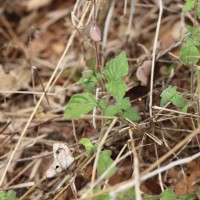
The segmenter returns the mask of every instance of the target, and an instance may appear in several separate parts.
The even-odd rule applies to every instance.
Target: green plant
[[[180,53],[180,58],[184,65],[192,64],[196,64],[199,61],[200,57],[200,35],[200,29],[199,27],[195,27],[187,26],[187,31],[188,29],[189,33],[185,38],[185,43],[183,47],[181,48]],[[193,0],[187,0],[185,4],[182,9],[184,13],[185,12],[188,12],[194,9],[195,9],[195,12],[198,18],[200,19],[200,2]]]
[[[97,169],[100,175],[101,174],[102,174],[112,165],[113,161],[111,157],[112,152],[109,150],[104,150],[100,152],[99,158],[97,164]],[[95,146],[97,145],[93,145],[91,141],[87,138],[82,138],[80,142],[82,144],[83,144],[86,150],[87,151],[91,151],[96,152],[97,147]],[[115,166],[111,168],[107,174],[106,178],[107,178],[111,177],[116,171],[117,169]]]
[[[172,190],[168,189],[166,189],[166,190],[162,192],[161,199],[164,200],[176,200],[176,196]]]
[[[179,108],[184,112],[188,112],[187,111],[189,104],[185,99],[183,96],[184,95],[179,94],[176,90],[176,87],[174,86],[170,86],[164,90],[161,94],[160,96],[161,96],[160,106],[163,107],[166,103],[170,102],[175,106]]]
[[[197,196],[198,200],[200,200],[200,188],[198,188],[197,192]]]
[[[129,98],[125,98],[125,93],[127,89],[127,86],[124,80],[124,78],[128,73],[129,68],[128,63],[125,52],[123,51],[117,56],[113,59],[107,62],[102,74],[98,73],[98,72],[95,66],[95,63],[92,59],[88,64],[91,69],[83,72],[81,78],[78,83],[84,87],[88,92],[80,94],[76,94],[72,96],[65,109],[64,117],[68,119],[77,119],[81,118],[81,116],[90,112],[95,108],[102,110],[105,116],[112,116],[117,115],[123,118],[127,118],[132,121],[138,121],[141,119],[139,114],[135,108],[131,107],[131,103]],[[109,103],[106,99],[102,97],[97,100],[92,93],[95,89],[95,86],[102,84],[102,82],[105,83],[105,89],[108,95],[115,100],[115,105],[109,105]]]
[[[8,190],[10,191],[5,192],[7,191],[0,191],[0,200],[15,200],[16,198],[16,192],[12,190]]]

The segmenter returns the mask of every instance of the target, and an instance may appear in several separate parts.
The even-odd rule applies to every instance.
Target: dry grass
[[[72,95],[84,91],[77,83],[83,70],[87,69],[86,62],[90,57],[95,57],[95,46],[89,36],[89,27],[94,15],[93,1],[79,0],[75,1],[45,1],[46,5],[41,5],[39,1],[25,1],[21,2],[15,1],[5,1],[0,8],[1,23],[0,42],[1,46],[0,85],[1,102],[0,107],[0,125],[1,129],[0,140],[0,182],[1,190],[14,189],[20,199],[91,199],[107,192],[114,198],[121,192],[135,186],[137,200],[142,199],[144,194],[160,195],[163,189],[168,187],[174,190],[177,195],[195,192],[200,184],[195,177],[200,176],[198,165],[199,158],[199,121],[196,77],[190,78],[191,71],[189,67],[182,65],[178,58],[178,54],[185,32],[184,28],[186,23],[192,23],[194,19],[192,15],[188,14],[184,15],[181,10],[182,1],[164,1],[160,0],[158,4],[154,0],[137,2],[97,0],[97,21],[102,32],[102,42],[98,43],[99,54],[101,66],[125,49],[129,61],[130,71],[126,81],[129,87],[126,96],[130,98],[133,106],[138,109],[142,117],[140,123],[135,123],[115,117],[108,118],[113,122],[108,126],[103,123],[107,117],[95,113],[83,116],[80,120],[71,121],[63,118],[65,106]],[[52,151],[53,144],[63,142],[67,143],[76,161],[69,167],[69,171],[61,172],[51,179],[45,178],[45,173],[53,162]],[[184,113],[170,104],[160,108],[160,94],[169,85],[175,85],[180,93],[190,100],[191,106],[188,113]],[[100,176],[97,172],[97,162],[102,149],[112,149],[113,166],[117,166],[118,170],[110,179],[105,179],[108,169]],[[148,83],[145,87],[137,80],[136,72],[145,60],[152,60],[151,65],[152,72],[148,79]],[[83,147],[79,142],[84,137],[90,138],[93,143],[99,143],[96,154],[88,156]],[[84,188],[89,188],[81,198],[79,193]],[[174,70],[169,73],[165,72],[172,63]],[[92,189],[100,185],[101,191],[94,193]],[[96,89],[96,98],[99,94],[107,95]],[[31,2],[37,4],[32,6]],[[33,72],[33,68],[38,72]]]

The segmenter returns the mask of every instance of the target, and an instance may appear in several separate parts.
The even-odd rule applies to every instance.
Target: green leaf
[[[192,10],[194,8],[195,4],[195,0],[187,0],[185,4],[182,9],[183,12],[188,12]]]
[[[106,107],[105,112],[105,116],[113,116],[122,111],[121,110],[118,106],[109,105],[111,106]]]
[[[153,196],[148,194],[147,194],[145,195],[144,196],[144,200],[159,200],[159,198]]]
[[[166,189],[163,193],[162,191],[161,200],[176,200],[176,196],[172,190],[168,189]]]
[[[112,199],[108,193],[104,193],[106,194],[103,194],[97,197],[93,198],[93,200],[111,200]],[[101,189],[96,188],[92,190],[94,191],[92,192],[96,193],[102,190],[99,190]]]
[[[197,196],[198,200],[200,200],[200,188],[198,188],[197,191]]]
[[[86,70],[88,71],[83,71],[82,73],[82,77],[79,81],[78,83],[80,84],[86,89],[90,92],[92,92],[94,89],[95,84],[97,81],[96,77],[93,75],[93,71],[91,70]]]
[[[197,15],[200,20],[200,2],[198,2],[197,5]]]
[[[111,200],[112,199],[108,193],[105,193],[101,195],[96,197],[92,198],[92,200]],[[88,193],[88,189],[84,188],[82,189],[80,189],[82,190],[77,193],[82,197],[83,197],[83,196],[87,191]],[[98,188],[94,188],[92,191],[92,193],[96,193],[102,191],[102,190]]]
[[[127,97],[123,99],[119,102],[119,107],[124,110],[128,110],[131,106],[131,103],[129,98]]]
[[[109,93],[115,98],[117,102],[120,102],[123,98],[125,94],[127,87],[125,83],[121,79],[119,80],[110,82],[106,84],[106,88]]]
[[[135,195],[135,188],[131,188],[131,189],[125,191],[120,193],[119,195],[118,193],[116,200],[136,200]]]
[[[182,47],[180,51],[180,58],[184,65],[185,63],[185,65],[192,64],[196,64],[199,60],[199,52],[198,48],[194,45],[187,45],[183,47]]]
[[[81,116],[82,115],[86,114],[93,110],[97,105],[96,99],[95,98],[92,94],[88,93],[84,93],[82,94],[77,94],[71,97],[70,101],[69,101],[65,110],[64,117],[64,118],[71,119],[79,119]]]
[[[80,141],[81,144],[84,145],[85,149],[88,151],[94,150],[93,149],[94,145],[92,143],[88,138],[82,138]]]
[[[195,44],[198,48],[200,41],[200,28],[198,27],[194,27],[193,30],[193,32],[191,36],[194,41]]]
[[[179,200],[194,200],[195,199],[194,195],[184,195],[180,196]]]
[[[192,34],[193,30],[193,27],[188,25],[186,25],[185,28],[186,28],[188,32]]]
[[[6,192],[2,191],[0,191],[0,200],[7,200],[6,197]]]
[[[160,105],[162,108],[166,103],[170,102],[175,106],[183,110],[181,111],[183,112],[187,112],[187,110],[189,106],[188,102],[184,99],[183,95],[178,94],[177,90],[176,92],[176,88],[175,86],[173,87],[169,86],[168,88],[164,90],[160,96],[161,96],[161,100]]]
[[[192,27],[188,26],[188,29],[190,33],[185,39],[186,43],[186,45],[190,46],[191,45],[195,45],[197,47],[199,46],[200,40],[200,28],[198,27]]]
[[[135,122],[139,122],[137,121],[141,120],[141,117],[138,112],[135,108],[130,108],[130,109],[124,112],[122,116],[124,119],[127,118],[132,121]]]
[[[108,195],[110,194],[103,194],[97,197],[93,198],[93,200],[112,200],[112,198]]]
[[[99,158],[97,164],[97,169],[100,174],[103,174],[113,162],[113,161],[110,157],[112,152],[109,150],[105,150],[103,151],[99,154]],[[114,168],[113,166],[107,174],[106,177],[107,178],[111,177],[116,171],[118,169],[114,166]]]
[[[173,71],[175,67],[174,64],[172,64],[170,65],[165,68],[165,71],[168,75],[169,74]]]
[[[123,51],[117,56],[113,59],[107,62],[103,72],[108,82],[115,81],[122,78],[124,76],[128,74],[128,67],[129,69],[128,63],[125,52]]]
[[[187,113],[187,111],[189,106],[188,102],[181,110],[183,112]]]
[[[94,144],[93,148],[93,152],[97,152],[98,146],[98,144]]]
[[[88,66],[91,70],[96,71],[96,62],[95,58],[90,58],[90,59],[86,61],[86,66]]]
[[[163,107],[166,103],[170,102],[172,97],[176,94],[177,94],[176,87],[174,86],[175,87],[170,86],[164,90],[161,94],[160,97],[161,95],[161,99],[160,106]]]
[[[99,99],[99,105],[102,110],[105,110],[106,108],[106,104],[105,99],[101,99],[103,98]]]
[[[100,81],[104,78],[102,74],[98,73],[96,73],[97,82],[98,81]]]
[[[15,200],[16,198],[16,192],[12,190],[9,190],[6,195],[7,199],[8,200]]]
[[[187,104],[187,102],[185,102],[184,97],[182,95],[178,94],[174,95],[171,99],[171,102],[174,103],[172,104],[179,108],[182,108],[186,106]]]

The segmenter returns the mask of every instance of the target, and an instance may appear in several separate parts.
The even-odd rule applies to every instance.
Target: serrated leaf
[[[64,118],[73,119],[79,119],[81,116],[82,115],[86,114],[93,110],[97,105],[97,102],[95,98],[92,94],[88,93],[84,93],[82,94],[77,94],[71,97],[70,101],[69,101],[65,110],[64,117]]]
[[[198,48],[194,45],[187,45],[183,47],[182,47],[180,51],[180,58],[184,65],[185,63],[185,65],[192,64],[196,64],[199,60],[199,52]]]
[[[168,189],[166,189],[163,193],[162,191],[161,199],[164,200],[176,200],[176,196],[172,190]]]
[[[193,30],[194,28],[192,37],[195,42],[197,46],[199,46],[200,38],[200,28],[198,27],[194,27]]]
[[[89,151],[93,150],[94,146],[91,141],[87,138],[82,138],[80,141],[81,144],[84,145],[85,149],[88,151]]]
[[[125,94],[127,87],[127,86],[124,82],[123,80],[116,80],[118,81],[113,81],[106,84],[106,88],[109,93],[114,97],[117,102],[120,102],[123,98]]]
[[[131,103],[129,98],[127,97],[123,99],[119,102],[119,107],[124,110],[128,110],[131,106]]]
[[[171,102],[174,103],[172,104],[179,108],[182,108],[186,106],[187,104],[187,102],[185,102],[184,97],[182,95],[178,94],[174,95],[171,99]]]
[[[97,169],[100,174],[103,174],[113,162],[114,161],[110,158],[111,154],[111,151],[109,150],[105,150],[103,151],[99,154],[99,158],[97,164]],[[115,166],[110,169],[110,170],[107,174],[106,178],[107,178],[111,177],[116,171],[117,169]]]
[[[107,62],[103,72],[108,82],[115,81],[122,78],[124,76],[128,74],[128,67],[129,69],[128,63],[125,52],[123,51],[117,56],[113,59]]]
[[[186,37],[185,40],[188,46],[189,45],[193,45],[193,41],[191,37]],[[193,29],[193,28],[192,27],[192,29]],[[192,31],[193,33],[193,30]]]
[[[198,27],[191,27],[189,28],[188,26],[188,29],[190,33],[185,39],[186,43],[186,45],[195,45],[197,47],[199,46],[200,40],[200,28]]]
[[[170,86],[164,90],[161,94],[160,97],[161,95],[161,99],[160,106],[162,107],[167,103],[172,100],[170,99],[176,94],[177,94],[175,85],[174,87],[172,87]]]
[[[118,193],[116,200],[136,200],[135,193],[135,188],[131,188],[131,189],[125,191],[120,193],[119,195]]]
[[[185,12],[188,12],[192,10],[194,8],[195,4],[195,0],[187,0],[185,4],[182,9],[184,13]]]
[[[136,109],[132,108],[130,108],[130,109],[124,112],[122,116],[124,119],[127,118],[132,121],[135,122],[137,122],[141,120],[141,117]]]
[[[118,106],[109,105],[111,106],[106,107],[105,112],[105,116],[113,116],[122,111],[121,110]]]
[[[176,92],[176,87],[169,86],[168,88],[164,90],[160,96],[161,96],[161,100],[160,105],[162,108],[166,103],[170,102],[175,106],[182,109],[182,112],[187,112],[187,110],[189,106],[188,102],[184,99],[183,95],[178,94],[177,90]]]

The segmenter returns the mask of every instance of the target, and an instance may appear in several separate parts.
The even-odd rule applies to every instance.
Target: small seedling
[[[129,98],[125,98],[125,93],[127,89],[127,85],[123,78],[127,76],[129,67],[125,52],[121,52],[120,54],[113,59],[107,62],[103,71],[103,74],[98,73],[95,69],[93,64],[93,70],[84,71],[82,74],[82,77],[79,82],[88,92],[88,93],[77,94],[72,96],[66,107],[64,117],[68,119],[80,119],[83,115],[88,113],[92,111],[96,107],[101,110],[102,110],[105,116],[114,116],[118,115],[118,116],[123,118],[127,118],[132,121],[138,122],[141,118],[139,114],[135,108],[131,107],[131,103]],[[103,79],[105,83],[105,87],[107,94],[115,100],[115,105],[109,105],[104,98],[101,98],[97,101],[95,97],[92,93],[95,89],[95,86],[99,84]]]
[[[185,98],[180,94],[176,91],[176,87],[169,86],[169,87],[164,90],[161,94],[160,97],[161,95],[161,99],[160,106],[162,107],[169,102],[170,102],[175,106],[178,108],[179,108],[183,111],[181,112],[187,112],[187,111],[189,104]]]

